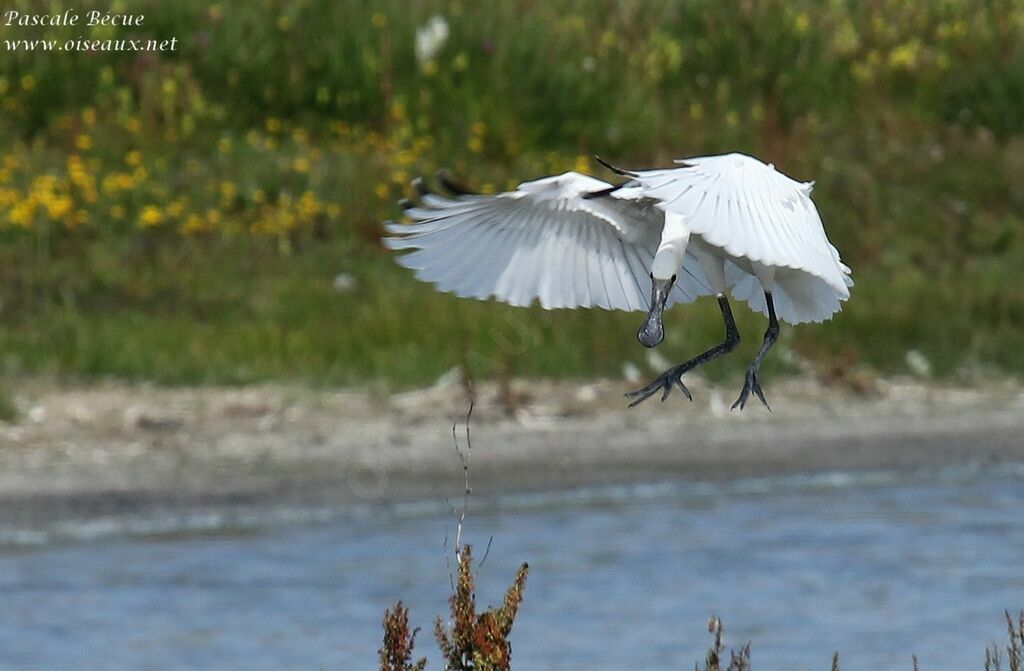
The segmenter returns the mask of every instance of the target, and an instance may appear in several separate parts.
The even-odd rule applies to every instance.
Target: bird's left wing
[[[660,209],[683,215],[687,227],[705,241],[733,256],[759,262],[765,265],[800,270],[824,280],[844,301],[849,295],[850,269],[841,263],[838,252],[827,238],[818,212],[810,196],[814,184],[795,181],[769,165],[746,155],[734,154],[680,160],[681,168],[629,172],[641,185],[641,194],[659,201]]]
[[[423,191],[420,204],[405,211],[413,224],[387,223],[384,244],[392,250],[416,250],[397,258],[400,264],[414,270],[418,278],[457,295],[482,299],[493,297],[516,306],[529,306],[536,298],[545,309],[587,307],[635,311],[647,310],[650,290],[649,268],[660,239],[662,215],[649,202],[616,197],[610,184],[582,174],[572,172],[523,184],[515,191],[493,195],[461,194],[450,197]],[[707,291],[706,282],[687,274],[670,295],[675,302],[688,302]]]

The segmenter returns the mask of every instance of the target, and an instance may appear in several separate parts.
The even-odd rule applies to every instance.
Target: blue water
[[[712,483],[673,482],[474,499],[464,534],[480,555],[492,536],[491,550],[479,572],[478,599],[483,605],[498,604],[520,561],[531,563],[525,598],[512,635],[514,669],[688,669],[705,655],[707,616],[717,613],[725,623],[727,644],[751,643],[756,669],[828,669],[833,651],[839,651],[843,669],[909,669],[915,652],[924,670],[981,669],[985,645],[1006,640],[1003,610],[1024,608],[1024,467],[1010,466],[907,472],[775,477]],[[441,669],[431,633],[434,616],[445,612],[455,520],[445,501],[343,510],[225,509],[68,522],[30,529],[0,529],[0,669],[305,669],[376,670],[383,610],[401,598],[411,608],[412,623],[423,628],[418,649]]]

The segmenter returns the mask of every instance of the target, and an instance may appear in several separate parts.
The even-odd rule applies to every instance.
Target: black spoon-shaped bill
[[[646,320],[637,332],[637,337],[640,343],[646,347],[653,348],[662,342],[664,338],[664,330],[662,316],[671,290],[676,280],[676,275],[670,279],[663,280],[652,278],[652,292],[650,306]]]

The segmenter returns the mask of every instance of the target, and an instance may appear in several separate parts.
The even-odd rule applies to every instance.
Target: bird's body
[[[726,323],[726,342],[671,370],[636,394],[638,403],[662,388],[665,398],[675,383],[688,395],[681,374],[733,348],[739,339],[728,304],[727,292],[768,316],[771,324],[738,404],[742,406],[751,389],[764,401],[757,378],[757,367],[778,333],[777,318],[792,324],[829,319],[849,296],[850,272],[828,240],[810,195],[812,184],[795,181],[756,159],[736,153],[678,161],[682,167],[634,172],[618,171],[631,179],[620,187],[574,172],[524,183],[515,191],[489,196],[461,192],[448,198],[422,190],[421,203],[406,209],[412,225],[387,224],[387,247],[416,250],[399,258],[400,263],[443,290],[481,299],[493,297],[514,305],[527,306],[537,299],[545,309],[587,307],[648,311],[648,318],[637,335],[643,345],[653,347],[663,339],[661,312],[673,303],[690,302],[703,295],[717,295]]]

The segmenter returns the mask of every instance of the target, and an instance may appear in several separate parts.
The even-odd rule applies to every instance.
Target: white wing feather
[[[799,270],[824,280],[844,301],[849,295],[849,269],[840,262],[838,253],[828,241],[816,208],[810,197],[813,184],[797,182],[754,158],[736,153],[726,155],[679,160],[685,167],[632,173],[641,184],[645,195],[659,201],[659,208],[685,216],[688,228],[710,245],[720,248],[734,258],[751,260],[769,266]]]
[[[649,268],[659,243],[663,216],[649,201],[641,201],[637,190],[623,189],[619,197],[583,198],[586,194],[610,188],[610,183],[573,172],[522,184],[516,191],[491,196],[463,195],[451,198],[424,193],[421,205],[406,211],[413,224],[386,223],[385,246],[397,250],[415,250],[398,258],[399,263],[414,270],[419,278],[460,296],[484,299],[493,296],[512,305],[527,306],[537,299],[544,309],[586,307],[636,311],[647,309],[650,289]],[[711,291],[695,259],[689,255],[670,297],[670,302],[688,302]]]

